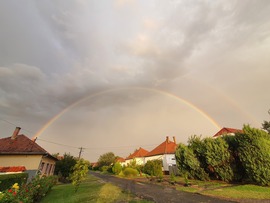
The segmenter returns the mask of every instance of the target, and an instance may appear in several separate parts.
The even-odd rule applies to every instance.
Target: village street
[[[180,191],[178,191],[172,188],[159,186],[159,185],[143,183],[132,180],[125,179],[114,177],[116,176],[107,175],[91,171],[90,174],[102,179],[104,181],[109,182],[119,187],[136,195],[145,199],[153,201],[157,203],[180,203],[178,202],[187,203],[226,203],[231,202],[233,201],[229,201],[215,198],[186,192]]]

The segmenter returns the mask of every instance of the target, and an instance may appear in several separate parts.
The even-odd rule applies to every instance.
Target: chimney
[[[176,140],[175,136],[173,136],[173,140],[176,145]]]
[[[16,139],[18,135],[21,128],[20,127],[16,127],[16,129],[15,129],[11,138],[12,140]]]
[[[169,143],[169,138],[170,137],[166,136],[166,143]]]

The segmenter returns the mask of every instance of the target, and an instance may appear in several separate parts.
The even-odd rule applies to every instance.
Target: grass
[[[59,203],[64,203],[62,202],[69,203],[93,202],[101,203],[120,202],[141,203],[145,203],[150,202],[145,200],[140,200],[131,194],[127,192],[123,192],[120,188],[108,183],[103,183],[93,176],[89,175],[87,179],[80,186],[76,194],[74,188],[73,184],[63,184],[54,186],[51,192],[46,196],[42,199],[41,203],[52,203],[50,202]]]
[[[223,198],[239,200],[240,199],[262,199],[260,200],[266,199],[270,199],[270,187],[264,187],[256,185],[238,185],[230,184],[220,181],[207,181],[189,180],[189,183],[191,183],[191,187],[185,187],[180,185],[184,185],[184,179],[180,177],[178,177],[177,181],[183,184],[181,184],[177,186],[177,190],[189,192],[194,193],[199,193],[203,195],[207,195],[212,196]]]
[[[254,185],[237,185],[239,186],[234,186],[221,188],[212,190],[208,190],[202,191],[201,195],[202,194],[220,197],[226,198],[241,199],[270,199],[270,187],[265,187]]]

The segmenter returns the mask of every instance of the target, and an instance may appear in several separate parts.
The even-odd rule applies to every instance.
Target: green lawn
[[[202,194],[211,195],[219,197],[231,198],[236,199],[269,199],[270,201],[270,187],[265,187],[254,185],[237,185],[239,186],[234,186],[221,188],[212,190],[206,190],[201,192]]]
[[[270,187],[266,187],[254,185],[236,185],[230,184],[220,181],[204,181],[190,180],[191,186],[187,187],[181,186],[177,186],[177,189],[183,191],[195,193],[200,193],[200,194],[213,196],[230,199],[263,199],[269,199],[270,201]],[[178,181],[184,183],[184,182],[185,181],[180,178],[179,177]]]
[[[75,203],[90,202],[107,203],[114,202],[147,203],[148,201],[138,199],[132,195],[126,192],[123,192],[120,188],[108,183],[103,183],[93,176],[89,175],[87,179],[81,185],[76,194],[74,191],[74,186],[70,184],[66,184],[58,185],[54,186],[51,192],[46,196],[42,199],[41,203],[52,203],[50,202],[59,203]]]

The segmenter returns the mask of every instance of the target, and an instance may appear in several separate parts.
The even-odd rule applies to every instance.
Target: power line
[[[55,142],[42,139],[38,137],[37,140],[39,140],[50,143],[57,145],[68,147],[79,149],[82,149],[80,148],[87,150],[95,150],[110,149],[124,148],[139,147],[139,146],[143,147],[152,146],[156,146],[156,144],[148,145],[138,145],[122,146],[116,146],[100,147],[92,147],[92,148],[73,146],[60,143]]]
[[[20,126],[4,119],[0,119],[1,120],[7,123],[16,127]],[[35,134],[35,132],[22,128],[20,129],[23,130],[27,132]]]
[[[38,138],[36,139],[38,140],[50,143],[57,145],[68,147],[75,148],[80,148],[78,147],[77,147],[69,145],[59,143],[46,140]]]

